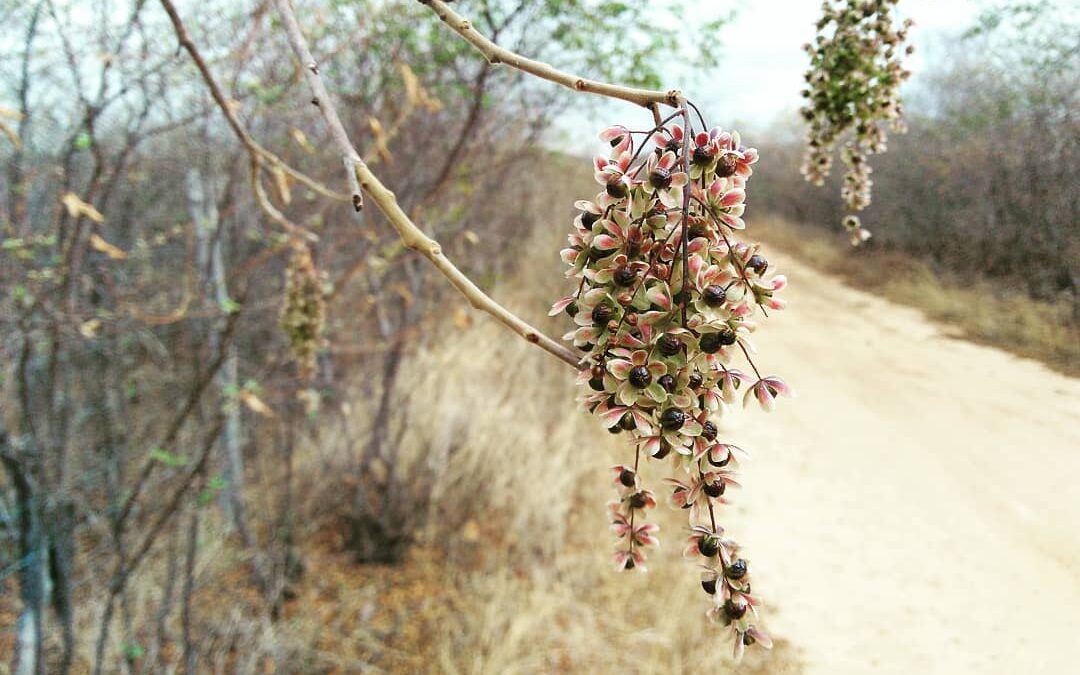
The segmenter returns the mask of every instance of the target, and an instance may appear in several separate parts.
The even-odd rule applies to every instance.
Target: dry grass
[[[405,377],[413,389],[417,416],[398,451],[411,461],[436,463],[444,467],[433,487],[433,520],[407,564],[397,568],[351,566],[339,532],[322,531],[309,546],[309,568],[298,599],[289,608],[292,635],[307,645],[312,670],[342,672],[364,665],[374,671],[410,673],[672,673],[691,672],[798,673],[796,650],[781,640],[772,653],[756,653],[738,667],[730,661],[727,633],[705,621],[706,600],[691,564],[679,556],[686,523],[682,514],[659,508],[664,545],[646,574],[615,572],[609,562],[612,540],[607,528],[608,465],[628,459],[629,447],[576,408],[573,371],[485,319],[448,335],[437,350],[414,358]],[[532,258],[520,275],[531,282],[495,289],[499,299],[556,335],[565,329],[565,322],[544,318],[549,298],[558,297],[562,285],[555,252],[561,234],[538,233],[535,249],[550,254]]]
[[[1067,375],[1080,376],[1080,328],[1073,319],[1071,305],[1064,300],[1055,304],[1033,300],[1020,290],[1003,288],[989,283],[947,278],[937,273],[924,263],[900,253],[851,248],[845,244],[842,235],[830,236],[815,228],[801,227],[779,218],[769,218],[753,230],[757,238],[794,256],[803,262],[839,277],[857,287],[924,311],[929,317],[954,329],[955,336],[1002,349],[1021,356],[1038,360]]]

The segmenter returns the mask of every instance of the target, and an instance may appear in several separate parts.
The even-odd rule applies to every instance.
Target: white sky
[[[713,81],[679,82],[679,73],[668,70],[672,77],[667,86],[682,87],[702,109],[710,123],[729,128],[761,131],[781,116],[791,116],[800,105],[804,74],[808,61],[801,45],[813,39],[821,5],[820,0],[754,0],[738,3],[735,19],[722,30],[722,65]],[[957,35],[972,26],[985,0],[899,0],[898,11],[901,18],[912,17],[916,23],[909,39],[918,51],[906,61],[914,80],[924,68],[927,53],[934,53],[933,45],[948,36]],[[556,146],[569,146],[568,137],[579,137],[583,130],[591,132],[613,123],[634,123],[626,117],[638,111],[618,102],[600,104],[593,113],[573,114],[561,124],[561,138],[553,139]],[[699,0],[691,16],[686,19],[691,22],[713,17],[733,5],[730,1]],[[580,142],[573,144],[580,151]]]
[[[723,72],[723,94],[706,89],[697,94],[699,107],[703,102],[711,110],[713,117],[719,116],[756,127],[771,122],[777,115],[799,108],[807,57],[800,47],[814,37],[814,24],[820,14],[820,2],[816,0],[758,0],[740,4],[734,22],[722,32],[723,57],[739,62],[740,66]],[[908,66],[917,78],[929,46],[946,35],[958,34],[972,25],[982,3],[977,0],[900,0],[898,8],[900,18],[912,17],[916,23],[909,38],[918,51],[908,60]]]

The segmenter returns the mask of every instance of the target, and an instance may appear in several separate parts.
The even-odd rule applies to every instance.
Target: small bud
[[[607,184],[605,189],[608,195],[614,198],[619,199],[625,198],[628,194],[628,189],[625,183],[621,181],[616,181]]]
[[[718,480],[704,485],[703,490],[706,495],[711,498],[718,498],[725,492],[726,486],[723,480]]]
[[[632,413],[626,412],[619,421],[619,425],[623,430],[630,431],[636,428],[636,422]]]
[[[716,173],[718,177],[725,178],[732,176],[736,173],[738,167],[737,158],[734,154],[726,153],[721,156],[716,168]]]
[[[755,253],[747,262],[747,266],[759,275],[763,275],[768,268],[769,263],[765,257]]]
[[[635,509],[644,509],[647,503],[647,499],[644,492],[637,492],[632,495],[629,500],[629,505]]]
[[[742,618],[746,614],[747,606],[744,602],[736,602],[730,598],[724,602],[724,611],[728,618],[734,621]]]
[[[628,468],[623,468],[619,475],[619,482],[626,487],[634,487],[636,483],[636,475],[634,471]]]
[[[658,168],[649,174],[649,182],[652,187],[656,189],[665,189],[671,186],[672,178],[671,173],[668,169]]]

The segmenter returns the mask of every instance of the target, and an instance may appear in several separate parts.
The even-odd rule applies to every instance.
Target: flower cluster
[[[911,74],[901,65],[901,54],[912,54],[913,47],[903,45],[912,22],[906,19],[898,28],[892,15],[898,0],[824,0],[816,43],[803,46],[810,56],[811,65],[805,76],[807,87],[802,93],[807,102],[801,112],[809,126],[802,172],[808,181],[821,186],[831,171],[835,145],[852,131],[839,155],[846,169],[840,196],[851,211],[860,211],[870,204],[872,181],[867,155],[885,152],[887,136],[885,124],[898,132],[905,131],[899,88]],[[843,221],[854,246],[871,236],[852,214]]]
[[[310,252],[305,245],[297,245],[292,254],[286,273],[284,301],[280,318],[280,325],[286,335],[292,356],[302,377],[306,379],[314,372],[317,354],[324,344],[323,333],[325,322],[325,304],[323,282],[313,263]]]
[[[756,246],[738,242],[734,235],[744,228],[746,185],[759,154],[741,143],[739,135],[716,128],[693,128],[685,107],[651,129],[636,132],[622,126],[609,127],[600,134],[612,151],[594,160],[595,177],[602,189],[591,201],[577,201],[578,214],[562,257],[569,267],[567,276],[578,280],[577,292],[554,303],[551,314],[567,313],[577,326],[564,337],[584,353],[579,381],[584,388],[583,403],[612,433],[629,435],[635,449],[634,463],[612,467],[618,498],[610,503],[611,527],[618,540],[614,561],[619,569],[644,569],[647,549],[657,546],[657,525],[645,521],[646,513],[657,504],[654,493],[644,487],[638,470],[642,457],[668,461],[674,474],[668,482],[671,505],[687,510],[691,535],[687,552],[705,570],[702,585],[712,602],[708,616],[731,627],[738,655],[748,643],[770,644],[768,637],[753,624],[757,601],[750,593],[748,565],[717,523],[716,508],[726,504],[741,450],[720,440],[717,423],[728,407],[740,401],[772,410],[777,397],[793,393],[778,376],[762,376],[751,358],[754,316],[785,307],[777,293],[787,285]],[[733,365],[738,358],[750,365],[751,375]],[[682,126],[671,123],[681,114]]]

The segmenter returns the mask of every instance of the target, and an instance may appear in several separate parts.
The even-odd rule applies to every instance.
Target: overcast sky
[[[738,66],[722,66],[718,74],[720,82],[672,82],[671,86],[683,86],[713,124],[750,130],[766,128],[780,116],[792,114],[799,107],[807,56],[800,46],[813,39],[820,8],[819,0],[755,0],[738,3],[735,20],[724,29],[721,36],[724,61]],[[916,78],[926,63],[926,56],[944,36],[959,34],[972,25],[981,7],[985,5],[984,0],[901,0],[899,4],[900,17],[912,17],[917,22],[910,39],[918,51],[907,63]],[[583,126],[594,130],[625,117],[628,108],[623,104],[602,104],[593,114],[568,119],[563,127],[576,136]],[[693,21],[714,15],[732,3],[700,0],[688,20]]]

